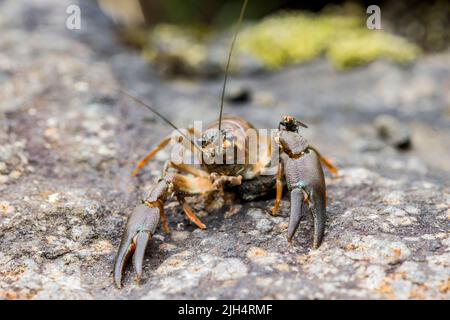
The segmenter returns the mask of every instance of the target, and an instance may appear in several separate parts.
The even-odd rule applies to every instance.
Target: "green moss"
[[[146,48],[147,50],[164,51],[165,53],[180,57],[183,61],[183,62],[192,67],[196,66],[206,59],[207,50],[203,42],[205,34],[203,30],[191,27],[183,27],[167,24],[158,24],[153,30],[151,34],[151,41]]]
[[[285,13],[269,17],[243,31],[239,38],[238,46],[241,51],[257,57],[269,68],[276,69],[288,64],[305,62],[314,59],[323,54],[327,56],[335,67],[341,69],[353,66],[369,63],[379,58],[388,59],[404,63],[412,61],[419,54],[419,49],[414,45],[399,37],[390,34],[382,30],[370,30],[366,28],[364,18],[360,16],[350,16],[325,14],[317,15],[299,12],[300,13]]]
[[[339,37],[337,41],[330,43],[327,49],[326,54],[334,66],[338,69],[340,69],[367,64],[378,59],[385,59],[404,64],[408,63],[414,60],[419,53],[419,49],[415,46],[409,43],[404,39],[387,33],[376,31],[377,32],[363,30],[350,32],[344,36]]]
[[[243,29],[239,35],[237,45],[237,52],[248,54],[257,58],[269,69],[277,69],[286,65],[300,63],[312,60],[323,55],[327,57],[336,69],[342,69],[366,64],[378,59],[387,59],[402,63],[408,63],[415,59],[420,51],[417,46],[398,36],[393,35],[383,30],[370,30],[366,28],[366,17],[361,8],[354,8],[350,11],[345,6],[333,8],[320,14],[315,14],[303,12],[287,12],[270,16],[258,22]],[[160,24],[149,30],[135,29],[126,31],[125,36],[128,42],[142,49],[143,56],[155,64],[173,64],[177,66],[181,66],[186,70],[195,70],[201,67],[211,53],[208,44],[214,34],[206,29],[166,24]]]
[[[198,67],[206,58],[208,53],[205,44],[205,40],[208,34],[207,30],[200,28],[185,26],[180,26],[169,24],[159,24],[150,30],[139,28],[125,30],[123,37],[128,43],[138,47],[142,50],[142,55],[151,63],[178,63],[187,69]]]

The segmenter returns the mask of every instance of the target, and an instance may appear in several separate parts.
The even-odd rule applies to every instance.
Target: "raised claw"
[[[130,256],[134,253],[133,262],[138,279],[140,279],[142,272],[142,265],[146,247],[149,240],[156,230],[161,214],[159,206],[150,207],[144,204],[141,204],[136,207],[128,220],[120,245],[115,261],[114,270],[114,280],[117,287],[120,288],[124,268]]]
[[[291,193],[291,210],[288,228],[288,241],[291,241],[299,225],[300,218],[308,211],[312,213],[314,220],[314,225],[313,248],[315,249],[319,247],[323,239],[326,216],[326,188],[323,170],[320,161],[320,157],[314,149],[310,148],[306,140],[296,132],[283,130],[280,133],[280,143],[284,152],[280,155],[283,165],[288,188]]]
[[[300,217],[308,211],[312,213],[314,221],[313,248],[317,249],[320,245],[322,241],[324,233],[326,216],[325,193],[325,184],[323,172],[318,156],[313,150],[309,149],[300,158],[294,159],[289,159],[285,164],[288,183],[291,187],[291,208],[290,219],[288,229],[288,240],[290,242],[299,224]]]

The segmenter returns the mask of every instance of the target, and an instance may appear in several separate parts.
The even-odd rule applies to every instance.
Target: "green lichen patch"
[[[239,47],[241,51],[257,57],[270,69],[277,69],[289,64],[306,62],[325,54],[334,66],[339,69],[365,64],[381,58],[403,63],[411,62],[419,54],[419,49],[413,44],[399,37],[382,30],[370,30],[366,28],[365,21],[361,16],[350,16],[325,14],[319,15],[300,12],[292,12],[271,16],[243,31],[240,36]]]
[[[300,11],[277,13],[253,24],[247,24],[239,34],[232,70],[238,69],[235,64],[240,55],[250,57],[261,63],[263,67],[272,70],[286,66],[310,61],[322,56],[326,56],[336,69],[343,69],[367,64],[378,59],[385,59],[404,64],[413,61],[421,50],[414,44],[399,36],[394,35],[385,30],[371,30],[366,27],[366,15],[359,7],[350,11],[337,6],[333,11],[327,10],[318,14]],[[228,41],[223,41],[223,35],[219,37],[216,30],[195,27],[166,24],[160,24],[150,29],[132,29],[124,31],[124,39],[142,50],[143,56],[151,63],[173,72],[202,73],[201,70],[211,65],[211,61],[217,62],[217,44],[220,43],[221,50],[225,53],[228,48]]]
[[[141,49],[141,52],[144,58],[153,64],[164,64],[169,68],[176,65],[185,71],[198,69],[202,63],[206,60],[208,52],[206,44],[209,32],[201,28],[186,26],[179,26],[171,24],[159,24],[150,30],[142,28],[136,28],[125,30],[123,34],[125,41]]]

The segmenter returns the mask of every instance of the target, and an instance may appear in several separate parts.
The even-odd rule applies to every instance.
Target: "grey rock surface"
[[[246,202],[231,198],[219,209],[207,214],[199,205],[199,215],[208,228],[200,231],[188,222],[177,205],[169,200],[167,210],[172,233],[168,236],[159,228],[145,255],[144,278],[139,285],[134,282],[132,268],[127,268],[123,290],[115,289],[112,279],[113,261],[128,214],[158,177],[166,152],[148,166],[139,178],[131,178],[133,165],[171,130],[145,110],[111,88],[119,86],[144,98],[180,126],[187,126],[195,120],[213,121],[218,115],[221,80],[168,80],[160,77],[134,53],[119,45],[110,22],[88,1],[82,1],[82,29],[71,31],[65,28],[66,8],[71,2],[64,0],[24,1],[2,0],[0,8],[0,299],[100,299],[245,298],[308,299],[315,298],[348,299],[450,299],[450,273],[449,225],[450,207],[450,53],[423,57],[412,66],[404,68],[382,61],[352,71],[336,72],[324,60],[271,74],[230,77],[231,81],[252,91],[252,101],[243,104],[226,106],[226,112],[243,116],[260,128],[276,128],[282,115],[291,114],[310,124],[304,135],[339,166],[339,178],[327,176],[328,196],[328,218],[324,242],[318,250],[312,250],[312,227],[310,218],[303,219],[291,246],[286,240],[289,206],[288,197],[283,200],[279,217],[268,215],[274,200],[268,199]],[[410,130],[411,150],[401,152],[380,140],[373,120],[380,115],[393,116]]]

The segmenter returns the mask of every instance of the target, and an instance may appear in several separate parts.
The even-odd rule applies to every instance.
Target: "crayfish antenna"
[[[240,14],[236,24],[234,35],[231,43],[230,48],[228,55],[227,62],[225,70],[224,80],[222,88],[221,99],[219,118],[219,133],[221,129],[221,124],[223,112],[224,101],[227,81],[228,77],[231,58],[233,50],[237,37],[240,27],[241,23],[243,19],[244,15],[248,2],[248,0],[244,0],[243,4],[241,8]]]

